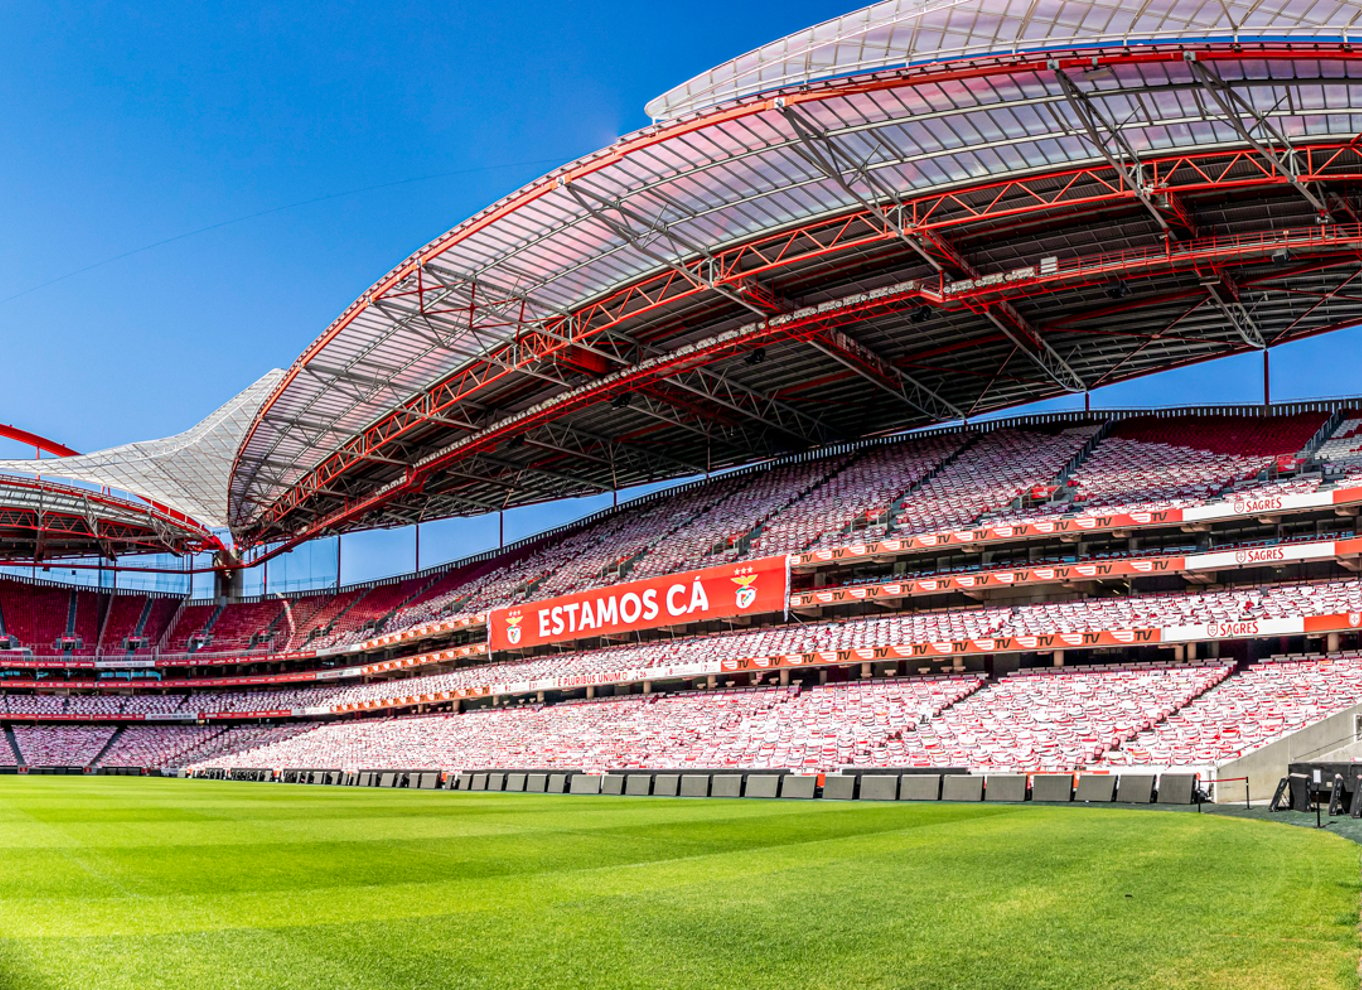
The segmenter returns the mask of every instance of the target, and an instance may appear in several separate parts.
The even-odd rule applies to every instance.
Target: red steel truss
[[[683,135],[783,106],[932,83],[959,82],[1031,71],[1174,63],[1186,59],[1183,45],[1053,59],[1041,53],[951,67],[930,66],[821,85],[775,98],[754,98],[646,130],[528,187],[422,250],[374,286],[308,348],[258,414],[242,450],[288,383],[363,311],[386,300],[416,301],[419,315],[465,316],[470,326],[506,331],[507,341],[397,406],[332,451],[262,512],[243,536],[247,542],[292,532],[290,546],[360,515],[401,492],[418,489],[433,470],[452,456],[442,453],[408,469],[405,477],[321,520],[288,525],[294,513],[362,463],[383,460],[402,439],[426,424],[461,425],[457,409],[493,384],[602,337],[689,298],[720,288],[748,296],[758,277],[826,261],[902,238],[928,243],[971,225],[1032,223],[1053,215],[1126,205],[1140,197],[1116,168],[1104,163],[940,191],[797,226],[681,262],[599,298],[569,314],[545,320],[525,320],[523,300],[493,297],[457,310],[440,307],[441,288],[422,269],[464,239],[514,214],[521,207],[640,151]],[[1314,231],[1292,231],[1270,242],[1234,243],[1226,239],[1166,242],[1161,249],[1105,258],[1065,259],[1057,272],[1010,278],[923,282],[917,301],[980,312],[1003,298],[1095,284],[1119,271],[1187,271],[1259,260],[1281,247],[1356,255],[1356,231],[1333,225]],[[1294,146],[1295,177],[1285,176],[1270,147],[1142,159],[1148,193],[1176,202],[1187,194],[1362,180],[1362,144],[1356,141]],[[1204,62],[1301,58],[1299,47],[1250,46],[1243,49],[1211,48],[1196,54]],[[1331,45],[1328,59],[1356,60],[1360,53]],[[511,430],[467,437],[481,446]],[[665,323],[647,330],[652,340],[666,340]],[[784,324],[782,332],[818,334]]]
[[[12,440],[34,448],[42,452],[57,456],[76,456],[77,452],[61,444],[26,430],[8,424],[0,424],[0,438]]]
[[[855,302],[840,310],[823,310],[802,320],[771,320],[753,326],[747,335],[718,337],[706,348],[684,350],[672,360],[638,370],[636,378],[607,379],[579,396],[557,400],[550,408],[491,431],[479,431],[457,450],[425,461],[409,472],[401,489],[409,489],[453,457],[485,449],[544,420],[659,380],[669,374],[754,347],[767,337],[792,338],[818,336],[838,324],[867,318],[874,312],[897,311],[912,303],[973,309],[1000,297],[1016,298],[1108,282],[1115,272],[1127,277],[1228,266],[1262,260],[1283,249],[1362,258],[1362,225],[1322,225],[1313,227],[1165,243],[1161,246],[1058,261],[1052,270],[1022,269],[990,278],[949,281],[944,275],[917,283],[892,297]],[[583,342],[600,329],[594,328],[565,337],[532,330],[513,346],[515,364],[484,365],[464,371],[396,409],[327,458],[266,512],[265,522],[276,525],[355,464],[381,454],[386,446],[418,425],[434,420],[448,422],[448,412],[484,385],[552,355],[565,346]],[[375,499],[364,499],[312,527],[307,535],[348,520],[392,496],[396,488]]]
[[[107,556],[122,553],[165,552],[188,554],[222,549],[222,544],[214,534],[181,514],[117,498],[100,492],[67,486],[40,479],[7,476],[0,483],[0,559],[19,563],[43,558],[45,548],[71,553]]]

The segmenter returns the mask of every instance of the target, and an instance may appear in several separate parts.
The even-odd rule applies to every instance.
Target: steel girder
[[[140,523],[108,518],[100,513],[91,502],[63,500],[60,505],[49,505],[42,501],[32,505],[0,505],[0,560],[43,559],[43,548],[51,548],[63,556],[98,556],[111,559],[121,554],[159,552],[180,555],[191,554],[213,548],[201,539],[188,538],[184,532],[153,516]],[[16,532],[33,534],[20,540],[15,537]]]
[[[647,129],[623,139],[528,186],[427,245],[378,282],[373,289],[354,303],[307,349],[260,411],[242,448],[245,452],[262,422],[295,376],[368,308],[420,272],[421,268],[446,252],[553,192],[560,180],[573,181],[613,167],[655,147],[768,112],[774,103],[769,97],[753,96],[735,100],[735,104]],[[782,98],[791,104],[814,105],[824,101],[864,97],[922,85],[968,86],[970,82],[1043,71],[1054,66],[1068,70],[1115,66],[1130,68],[1168,66],[1185,61],[1186,42],[1171,47],[1119,48],[1092,55],[1076,54],[1056,57],[1051,53],[1029,52],[956,64],[915,66],[855,79],[826,80],[787,92]],[[1309,59],[1349,62],[1359,56],[1349,45],[1330,44],[1306,49],[1291,42],[1258,41],[1242,45],[1219,44],[1209,40],[1196,56],[1201,63],[1240,63],[1250,60],[1279,61]],[[252,513],[242,505],[251,495],[234,491],[234,522],[241,525]],[[273,502],[273,492],[264,497]]]
[[[1070,259],[1052,271],[1033,270],[1008,279],[963,280],[949,284],[940,279],[913,282],[892,293],[870,294],[842,307],[826,306],[761,322],[691,345],[542,403],[436,452],[419,463],[405,481],[392,483],[369,498],[345,506],[319,524],[328,529],[361,517],[386,500],[418,484],[420,477],[440,471],[445,464],[492,449],[504,441],[624,391],[637,391],[653,380],[679,380],[698,367],[760,345],[762,341],[826,335],[828,325],[896,311],[928,301],[935,306],[974,307],[978,302],[1003,293],[1013,297],[1034,296],[1077,286],[1107,284],[1115,271],[1127,277],[1154,277],[1163,272],[1190,271],[1265,260],[1272,252],[1285,247],[1302,253],[1326,249],[1331,257],[1344,256],[1354,265],[1362,254],[1362,226],[1333,225],[1169,244],[1161,248],[1108,253],[1089,259]]]
[[[78,456],[77,452],[62,444],[39,435],[12,425],[0,424],[0,438],[8,439],[33,448],[44,453],[60,457],[69,456]]]
[[[470,458],[498,447],[513,437],[527,435],[532,431],[561,425],[563,417],[572,411],[628,393],[638,394],[658,382],[699,388],[703,382],[721,386],[708,394],[721,404],[734,405],[736,396],[723,392],[728,380],[707,375],[705,365],[760,345],[764,341],[823,334],[847,320],[863,319],[868,312],[892,310],[920,297],[921,285],[914,282],[910,290],[894,293],[880,292],[859,300],[843,312],[839,307],[825,306],[756,323],[736,331],[647,360],[586,386],[561,394],[445,447],[412,467],[402,481],[391,483],[377,496],[350,503],[317,525],[328,531],[372,509],[376,504],[400,491],[419,487],[421,478],[440,474],[448,463],[462,456]],[[766,415],[779,416],[781,404],[771,399]],[[468,470],[459,473],[491,480],[490,476],[478,476]]]
[[[946,281],[944,276],[916,282],[910,291],[913,301],[939,307],[953,307],[974,311],[998,298],[1022,298],[1085,285],[1106,284],[1114,277],[1154,276],[1162,271],[1199,270],[1208,267],[1225,267],[1264,259],[1283,249],[1302,252],[1323,250],[1355,256],[1362,252],[1362,225],[1327,225],[1307,228],[1170,243],[1161,247],[1114,252],[1083,259],[1067,259],[1048,272],[1035,268],[1001,277]],[[572,408],[566,397],[560,395],[539,404],[520,416],[482,430],[408,468],[404,480],[387,484],[376,496],[354,503],[318,524],[328,530],[373,508],[392,492],[408,488],[463,450],[471,450],[525,429],[511,429],[531,412],[535,419],[558,417]],[[775,317],[759,325],[776,336],[788,331],[788,325]],[[590,402],[600,401],[609,394],[603,387],[589,390]],[[692,352],[683,347],[675,353],[688,357]],[[749,333],[744,348],[759,336]]]
[[[901,238],[900,228],[938,236],[937,245],[946,231],[989,222],[1017,222],[1057,210],[1085,208],[1139,199],[1116,167],[1104,164],[985,184],[906,199],[894,207],[899,227],[885,224],[885,212],[878,208],[825,219],[686,261],[694,277],[689,279],[673,268],[625,287],[575,313],[526,325],[516,339],[499,348],[483,362],[464,369],[397,408],[343,445],[265,511],[254,532],[266,533],[368,453],[396,441],[423,423],[461,419],[454,413],[492,383],[543,362],[567,348],[607,339],[632,321],[707,289],[702,270],[716,283],[733,286],[794,266]],[[1160,193],[1266,188],[1291,182],[1270,157],[1252,148],[1201,154],[1168,156],[1142,162],[1148,187]],[[1362,153],[1356,144],[1331,143],[1294,148],[1299,179],[1318,184],[1362,178]]]
[[[886,211],[885,226],[917,251],[936,271],[977,278],[978,270],[953,247],[942,233],[927,234],[889,219],[899,212],[899,197],[876,179],[867,162],[859,162],[840,145],[836,138],[807,117],[801,110],[778,99],[776,103],[800,142],[800,152],[807,161],[839,184],[869,212]],[[1086,386],[1070,366],[1020,313],[1006,301],[996,301],[978,311],[1014,342],[1021,351],[1048,377],[1066,391],[1084,391]],[[913,391],[931,393],[919,383],[912,382]],[[937,409],[943,403],[937,396]],[[955,409],[956,418],[964,415]],[[863,185],[869,195],[859,189]]]
[[[795,308],[795,303],[781,298],[755,279],[741,278],[729,284],[712,278],[713,262],[709,252],[677,234],[672,223],[660,217],[649,219],[619,201],[603,196],[581,181],[569,182],[565,179],[560,184],[582,208],[641,252],[678,273],[698,290],[708,289],[759,316],[769,316]],[[737,386],[722,375],[705,371],[694,384],[675,382],[668,383],[741,415],[756,418],[765,429],[778,431],[802,442],[825,442],[833,437],[832,431],[812,417],[744,386]],[[753,410],[751,402],[735,401],[735,393],[739,393],[776,413],[790,415],[760,416]],[[646,240],[648,234],[665,240],[671,251],[660,251]],[[688,214],[680,205],[668,200],[666,206],[677,214]],[[687,260],[704,259],[698,271]],[[813,428],[812,434],[803,428],[806,424]],[[666,398],[653,392],[653,398]]]
[[[902,224],[902,198],[878,180],[866,161],[859,161],[830,134],[798,108],[778,98],[775,104],[789,124],[798,142],[796,150],[806,161],[840,186],[861,205],[867,217],[876,217],[880,227],[890,235],[898,237],[920,254],[938,271],[946,270],[940,260],[925,249],[921,236]],[[918,381],[900,371],[886,377],[882,369],[890,364],[861,344],[846,350],[825,343],[812,345],[881,388],[902,399],[919,411],[943,421],[955,418],[964,418],[964,413]],[[999,328],[1011,337],[1014,327],[1022,329],[1026,323],[1012,310],[1006,323],[998,322]],[[1039,365],[1048,375],[1052,364],[1064,365],[1057,355],[1047,354]],[[973,272],[973,268],[957,256],[952,260],[961,274]],[[1042,353],[1049,347],[1033,335],[1036,346]],[[986,318],[995,319],[990,307],[982,311]]]
[[[926,388],[917,380],[849,335],[845,330],[828,327],[809,340],[810,345],[883,391],[918,411],[927,412],[940,422],[966,418],[966,413],[931,390]]]
[[[706,249],[685,239],[674,230],[673,225],[659,218],[648,219],[618,200],[605,197],[591,189],[583,181],[569,182],[563,178],[559,187],[566,189],[581,208],[646,256],[671,269],[700,290],[709,289],[761,316],[768,312],[775,299],[752,286],[729,286],[705,277],[704,271],[711,256]],[[673,250],[668,252],[658,250],[645,238],[650,234],[665,240]],[[687,259],[698,259],[703,263],[698,271],[686,263]],[[669,202],[669,206],[678,212],[684,212],[675,204]],[[753,294],[762,302],[752,301]]]
[[[1203,281],[1208,299],[1225,317],[1227,323],[1244,342],[1255,349],[1267,349],[1268,341],[1249,310],[1241,300],[1238,287],[1232,277],[1223,272],[1219,272]]]
[[[1225,121],[1311,205],[1322,223],[1331,218],[1331,209],[1301,176],[1292,144],[1269,117],[1262,114],[1246,101],[1208,64],[1198,59],[1194,52],[1187,52],[1186,59],[1193,75],[1219,111],[1219,118]],[[1204,115],[1205,102],[1201,101]]]
[[[1053,72],[1071,107],[1076,114],[1089,141],[1133,195],[1137,198],[1167,235],[1176,237],[1197,236],[1197,226],[1172,193],[1164,193],[1161,200],[1156,199],[1139,156],[1124,135],[1121,123],[1112,121],[1097,103],[1076,84],[1071,76],[1056,63],[1052,63]]]

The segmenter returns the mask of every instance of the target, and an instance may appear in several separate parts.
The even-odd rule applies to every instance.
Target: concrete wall
[[[1356,741],[1354,725],[1356,716],[1362,713],[1362,704],[1350,708],[1281,738],[1235,760],[1220,765],[1216,772],[1219,778],[1249,776],[1251,801],[1269,801],[1277,783],[1286,774],[1288,763],[1315,760],[1347,760],[1362,756],[1362,742]],[[1219,799],[1222,803],[1241,799],[1243,785],[1229,784],[1220,788]]]

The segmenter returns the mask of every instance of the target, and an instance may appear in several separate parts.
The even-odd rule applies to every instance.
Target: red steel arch
[[[9,439],[33,447],[42,452],[61,457],[78,456],[78,452],[64,445],[31,432],[9,424],[0,424],[0,438]]]

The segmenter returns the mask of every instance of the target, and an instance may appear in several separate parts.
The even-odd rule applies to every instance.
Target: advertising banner
[[[1074,582],[1189,572],[1238,569],[1357,556],[1362,553],[1362,536],[1348,539],[1254,546],[1190,555],[1172,555],[1144,558],[1115,558],[1075,563],[1038,565],[1004,570],[974,572],[797,591],[790,595],[791,608],[803,608],[878,600],[889,600],[954,592],[969,592],[1057,582]]]
[[[490,650],[503,651],[709,620],[784,611],[787,599],[788,571],[785,556],[775,556],[620,584],[493,611],[488,618]]]
[[[797,568],[878,557],[890,557],[901,554],[1023,539],[1107,531],[1171,526],[1186,522],[1215,521],[1362,503],[1362,488],[1336,489],[1285,495],[1237,495],[1226,500],[1192,507],[1093,515],[1058,516],[1048,519],[905,537],[791,554],[791,564]]]
[[[408,641],[425,638],[465,629],[483,627],[487,621],[487,616],[482,613],[470,613],[424,623],[368,639],[355,648],[362,650],[366,650],[395,645]]]
[[[998,571],[986,571],[811,590],[791,593],[792,608],[844,604],[869,600],[886,600],[926,595],[996,589],[1035,584],[1107,579],[1125,576],[1141,577],[1157,574],[1176,573],[1186,569],[1186,558],[1178,555],[1156,558],[1124,560],[1114,559],[1083,563],[1042,565]]]

